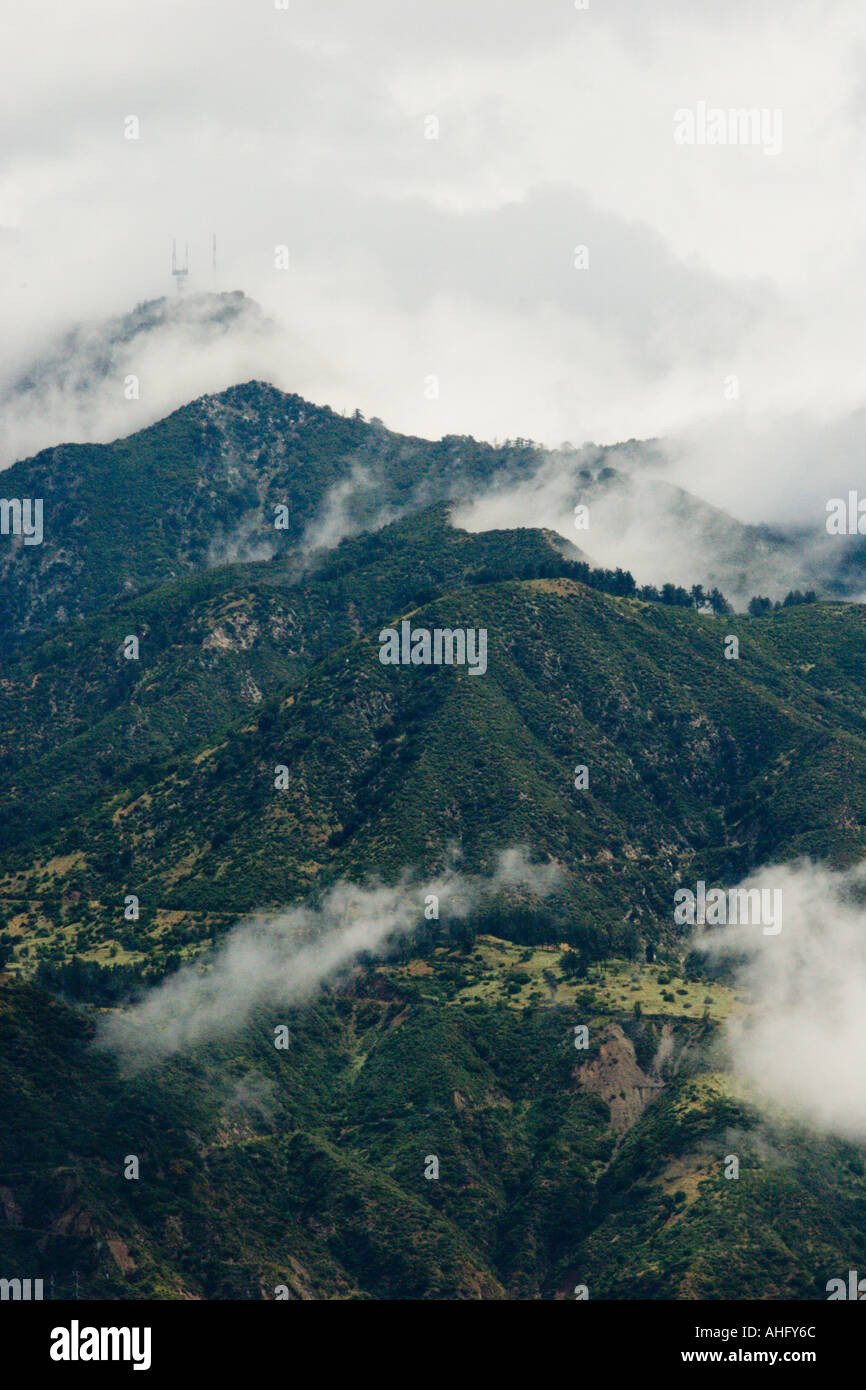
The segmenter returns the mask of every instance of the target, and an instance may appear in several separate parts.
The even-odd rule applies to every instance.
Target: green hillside
[[[473,948],[440,946],[420,958],[393,959],[303,1009],[279,1012],[292,1031],[288,1051],[273,1047],[274,1016],[259,1015],[230,1045],[209,1046],[139,1077],[119,1077],[114,1059],[89,1049],[90,1021],[28,986],[9,984],[0,993],[0,1087],[7,1100],[0,1118],[0,1168],[6,1220],[0,1227],[2,1267],[35,1270],[67,1295],[77,1274],[81,1297],[273,1298],[283,1285],[291,1298],[569,1298],[583,1284],[593,1297],[816,1298],[858,1247],[866,1211],[866,1171],[859,1148],[804,1135],[781,1122],[771,1127],[734,1090],[713,1056],[716,1024],[680,1002],[682,986],[674,975],[670,1005],[659,994],[660,967],[597,968],[576,986],[563,976],[561,950],[548,950],[538,995],[511,992],[514,974],[533,974],[533,952],[485,936]],[[701,983],[700,994],[721,1017],[732,1004],[725,988]],[[617,995],[659,1000],[639,1018]],[[589,1048],[575,1051],[572,1032],[578,1020],[590,1028]],[[733,1151],[742,1163],[737,1182],[725,1178],[725,1161]],[[123,1176],[130,1155],[140,1160],[137,1180]],[[439,1159],[439,1178],[424,1178],[431,1156]]]
[[[701,880],[727,887],[753,869],[803,856],[844,866],[862,860],[866,770],[866,610],[856,604],[800,603],[757,617],[698,611],[680,590],[650,602],[623,571],[602,572],[548,531],[465,533],[449,525],[446,498],[457,476],[486,476],[504,455],[470,441],[408,442],[253,384],[192,405],[143,435],[100,449],[50,451],[21,467],[28,480],[75,490],[76,535],[34,557],[19,548],[2,590],[7,643],[0,673],[0,1258],[88,1297],[299,1298],[570,1298],[581,1285],[600,1298],[810,1298],[854,1264],[866,1209],[863,1148],[819,1137],[759,1111],[728,1068],[723,1024],[760,1003],[694,961],[672,911],[675,888]],[[248,914],[317,901],[334,882],[426,880],[458,857],[466,873],[489,873],[503,849],[519,846],[560,873],[554,892],[498,891],[463,920],[421,921],[384,956],[366,957],[303,1005],[258,1012],[234,1033],[133,1073],[93,1041],[104,1020],[189,960],[206,976],[221,940]],[[440,499],[301,562],[296,552],[214,565],[215,526],[237,536],[291,486],[295,540],[356,451],[376,448],[376,509],[438,477]],[[382,664],[379,633],[407,621],[414,630],[484,629],[487,667]],[[290,1048],[274,1048],[274,1028],[289,1025]],[[123,1176],[128,1156],[139,1159],[139,1178]]]
[[[361,531],[413,505],[456,496],[499,471],[525,467],[536,453],[528,443],[495,448],[469,438],[447,437],[437,442],[398,435],[359,416],[346,417],[255,381],[192,402],[153,426],[107,445],[59,445],[12,466],[4,474],[4,496],[44,499],[44,538],[40,546],[7,539],[0,548],[0,654],[30,635],[62,627],[127,595],[232,561],[284,556],[302,539],[309,525],[327,515],[330,492],[348,484],[346,530]],[[285,508],[278,530],[276,507]]]
[[[4,826],[0,862],[0,904],[17,968],[111,957],[153,966],[166,951],[184,956],[250,910],[293,902],[338,877],[435,873],[456,841],[470,870],[487,869],[499,848],[518,843],[563,867],[563,889],[546,911],[559,939],[580,942],[588,956],[636,952],[672,937],[672,893],[681,882],[733,882],[754,867],[807,855],[846,864],[862,855],[866,776],[865,627],[860,607],[811,603],[759,619],[720,617],[604,593],[566,577],[496,580],[488,575],[567,568],[545,533],[504,533],[470,538],[430,513],[343,548],[317,575],[295,584],[271,565],[230,568],[149,593],[45,643],[8,668],[2,685]],[[409,614],[415,627],[486,628],[489,669],[476,677],[463,668],[381,665],[378,632]],[[122,638],[132,630],[140,635],[140,660],[123,659]],[[123,920],[122,899],[137,894],[142,918],[133,926]],[[725,637],[740,637],[739,660],[724,659]],[[589,768],[589,787],[574,788],[576,766]],[[274,787],[279,766],[288,768],[289,788]]]

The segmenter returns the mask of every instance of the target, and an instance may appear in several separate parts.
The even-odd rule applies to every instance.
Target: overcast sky
[[[843,479],[860,468],[864,382],[866,199],[862,191],[866,124],[866,9],[861,0],[590,0],[586,10],[567,0],[290,0],[145,0],[6,0],[2,25],[0,236],[4,322],[0,372],[10,374],[51,331],[175,290],[169,273],[171,237],[190,242],[190,290],[211,288],[210,236],[218,235],[218,288],[243,288],[277,319],[282,329],[259,373],[316,401],[380,416],[390,427],[428,435],[528,436],[549,444],[663,435],[685,440],[683,472],[706,496],[748,518],[796,512],[831,451]],[[700,104],[781,111],[783,147],[678,145],[673,112]],[[274,247],[289,246],[289,270],[275,269]],[[124,138],[129,115],[140,121],[140,139]],[[574,268],[578,245],[588,247],[589,267]],[[438,377],[438,400],[424,387]]]

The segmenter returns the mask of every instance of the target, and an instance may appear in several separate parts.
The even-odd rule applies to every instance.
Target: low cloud
[[[377,883],[360,886],[342,880],[330,888],[316,905],[298,905],[276,915],[258,914],[237,926],[216,953],[211,964],[189,964],[151,991],[140,1003],[103,1021],[96,1044],[118,1053],[125,1070],[134,1071],[239,1030],[259,1008],[293,1006],[311,998],[322,985],[343,975],[362,953],[379,953],[422,921],[428,895],[436,895],[443,920],[465,919],[487,898],[503,890],[520,888],[541,898],[555,889],[560,872],[555,864],[532,864],[524,847],[502,851],[490,876],[467,875],[452,867],[425,884],[406,872],[393,887]]]
[[[194,398],[267,373],[277,336],[276,326],[253,300],[239,292],[156,299],[142,303],[124,315],[80,323],[58,338],[49,339],[24,363],[16,361],[5,374],[0,368],[0,470],[47,447],[62,443],[103,442],[126,436],[157,421]]]
[[[303,557],[336,547],[343,539],[357,535],[362,531],[377,531],[411,509],[412,502],[408,499],[403,507],[397,508],[383,503],[384,474],[380,464],[368,463],[356,458],[347,462],[348,474],[328,490],[315,517],[307,527],[300,543],[300,552]]]
[[[824,511],[811,532],[788,532],[745,524],[671,481],[672,463],[664,446],[655,441],[632,442],[608,448],[591,445],[538,454],[538,468],[523,476],[502,475],[451,514],[454,524],[469,531],[526,526],[553,529],[580,548],[596,566],[629,569],[639,584],[675,583],[687,588],[695,584],[720,589],[734,606],[742,609],[756,593],[781,600],[790,589],[812,589],[836,595],[845,584],[839,577],[849,549],[820,529]],[[575,506],[588,507],[589,528],[575,529]]]
[[[694,944],[714,957],[734,956],[738,988],[744,989],[749,1001],[747,1013],[729,1022],[728,1037],[733,1067],[773,1109],[782,1109],[819,1129],[849,1139],[866,1140],[866,1078],[862,1067],[866,1048],[866,864],[841,872],[806,862],[763,869],[748,880],[747,886],[782,890],[785,926],[777,936],[766,936],[755,926],[729,927],[700,934]]]

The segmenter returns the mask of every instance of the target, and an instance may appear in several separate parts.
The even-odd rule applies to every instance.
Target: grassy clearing
[[[724,985],[686,979],[670,966],[614,961],[591,967],[582,979],[562,973],[562,962],[571,954],[567,946],[529,948],[490,936],[481,936],[468,956],[443,950],[434,952],[422,973],[449,986],[456,1004],[505,1004],[518,1010],[540,1005],[590,1005],[601,1014],[633,1013],[636,1002],[644,1015],[701,1019],[706,1014],[714,1023],[723,1020],[743,1006],[743,1001]],[[421,974],[420,963],[415,962],[395,972],[410,979]]]

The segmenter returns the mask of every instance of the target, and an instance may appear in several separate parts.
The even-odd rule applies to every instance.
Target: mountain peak
[[[104,442],[151,423],[202,392],[223,387],[265,366],[275,326],[256,302],[239,289],[227,292],[187,294],[141,301],[132,310],[106,319],[79,323],[46,344],[24,369],[0,387],[0,468],[58,442]]]

